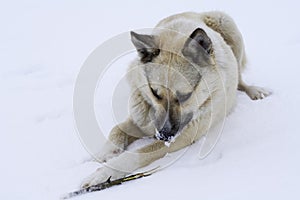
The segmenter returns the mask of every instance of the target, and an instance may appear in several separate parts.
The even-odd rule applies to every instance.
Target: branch
[[[141,173],[134,174],[126,177],[114,180],[111,181],[111,177],[109,177],[107,181],[81,189],[77,191],[72,192],[62,196],[61,199],[66,199],[80,195],[87,193],[103,190],[111,187],[117,185],[121,185],[122,183],[138,179],[149,176],[156,172],[158,168],[158,167],[151,170]]]

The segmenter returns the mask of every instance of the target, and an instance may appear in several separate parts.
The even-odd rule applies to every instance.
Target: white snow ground
[[[300,94],[299,83],[300,65],[299,56],[300,48],[299,3],[293,0],[277,1],[234,1],[209,0],[177,1],[173,0],[163,1],[100,1],[0,1],[0,124],[1,129],[0,152],[1,163],[0,168],[0,199],[58,199],[61,194],[76,189],[84,178],[97,168],[99,164],[92,162],[82,163],[88,156],[75,131],[72,109],[72,93],[76,77],[82,64],[87,57],[99,44],[117,34],[134,29],[152,27],[162,18],[182,11],[197,11],[220,10],[225,11],[235,19],[244,36],[249,60],[248,68],[245,72],[246,82],[270,88],[274,91],[273,95],[262,101],[252,101],[244,94],[238,92],[238,103],[236,109],[227,119],[221,140],[211,154],[205,160],[198,160],[196,156],[198,149],[196,145],[189,149],[185,155],[168,168],[152,176],[103,191],[81,196],[76,199],[170,199],[221,199],[225,200],[252,199],[299,199],[300,158],[299,111]],[[111,113],[102,113],[109,117]]]

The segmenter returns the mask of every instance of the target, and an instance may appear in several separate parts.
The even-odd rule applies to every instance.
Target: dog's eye
[[[157,90],[154,90],[151,86],[151,91],[154,96],[159,100],[163,99],[162,98],[162,97],[158,95]]]
[[[186,101],[191,97],[192,93],[192,92],[186,94],[182,94],[178,92],[177,91],[177,96],[178,102],[182,103]]]

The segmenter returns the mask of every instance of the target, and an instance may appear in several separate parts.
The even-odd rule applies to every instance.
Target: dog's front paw
[[[247,95],[253,100],[263,99],[264,98],[272,94],[272,92],[264,88],[255,86],[248,86],[246,90]]]
[[[108,151],[103,151],[100,153],[99,153],[95,156],[95,160],[101,163],[107,162],[109,160],[113,158],[118,156],[119,155],[123,152],[124,152],[124,150],[120,148],[113,148],[115,149],[106,150]]]
[[[96,170],[96,171],[85,179],[81,185],[82,188],[84,188],[101,183],[106,181],[111,177],[112,180],[118,179],[124,177],[126,174],[122,172],[105,167],[103,167]]]

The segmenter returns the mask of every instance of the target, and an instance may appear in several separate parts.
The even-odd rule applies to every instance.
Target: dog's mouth
[[[171,135],[167,136],[163,134],[162,134],[157,131],[155,135],[156,139],[161,140],[167,142],[171,141],[172,139],[172,137],[173,139],[175,135]]]
[[[176,134],[172,135],[169,135],[167,136],[163,134],[159,133],[160,132],[156,130],[156,134],[155,135],[156,139],[160,140],[165,142],[165,145],[169,147],[171,143],[173,143],[175,140],[180,134],[180,132]]]

